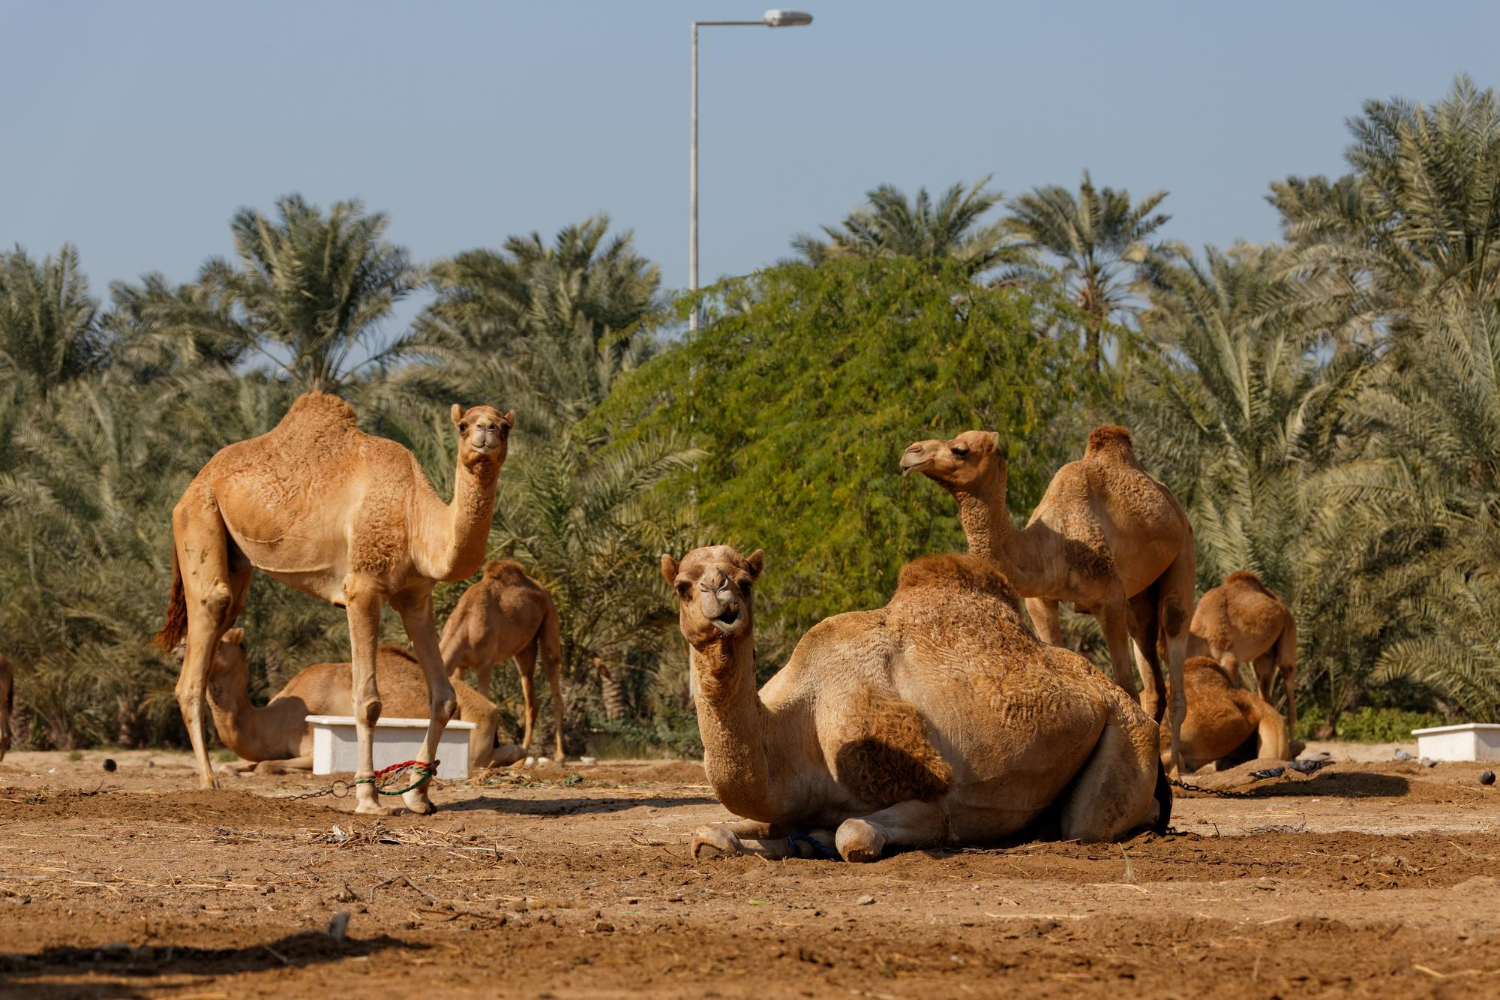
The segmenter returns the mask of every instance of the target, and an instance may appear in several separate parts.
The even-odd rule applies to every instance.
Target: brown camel
[[[314,739],[305,719],[309,715],[353,715],[351,663],[321,663],[308,666],[291,679],[264,707],[253,707],[248,698],[249,670],[242,643],[244,630],[234,627],[222,637],[212,665],[207,694],[216,729],[225,745],[242,759],[242,763],[227,765],[231,770],[279,773],[285,770],[311,770]],[[430,706],[425,677],[413,653],[397,646],[381,646],[377,651],[377,671],[381,685],[383,714],[397,718],[425,718]],[[478,769],[508,765],[525,755],[520,747],[498,741],[500,710],[462,680],[453,680],[457,704],[456,719],[476,724],[470,732],[470,767]]]
[[[352,646],[352,686],[360,762],[356,777],[357,812],[383,813],[373,783],[371,728],[382,710],[375,672],[381,609],[388,602],[400,616],[426,677],[430,696],[429,727],[417,759],[432,762],[439,735],[456,708],[455,695],[443,667],[430,601],[434,583],[468,578],[482,563],[491,524],[498,472],[505,458],[514,417],[485,406],[450,411],[460,439],[453,502],[445,505],[434,492],[412,453],[397,443],[360,432],[352,407],[336,397],[311,391],[298,398],[281,422],[270,433],[223,448],[201,469],[173,510],[173,584],[165,624],[154,642],[170,650],[186,635],[187,645],[176,693],[206,788],[216,786],[203,735],[203,712],[209,667],[222,635],[238,619],[256,567],[288,586],[346,609]],[[403,794],[404,805],[416,813],[432,812],[425,782]]]
[[[10,719],[13,711],[14,685],[13,669],[10,662],[4,655],[0,653],[0,762],[3,760],[11,745]]]
[[[1296,721],[1295,679],[1297,634],[1295,620],[1286,605],[1251,572],[1237,571],[1229,574],[1222,585],[1206,592],[1198,604],[1191,622],[1190,655],[1208,655],[1225,668],[1231,676],[1239,676],[1241,664],[1253,663],[1259,694],[1264,701],[1273,702],[1275,682],[1279,674],[1285,693],[1288,732],[1294,733]]]
[[[1286,723],[1273,706],[1260,696],[1241,687],[1232,674],[1208,656],[1194,656],[1184,663],[1184,677],[1188,708],[1181,732],[1181,749],[1186,769],[1192,771],[1231,755],[1253,736],[1257,739],[1254,758],[1291,759],[1292,753]],[[1161,753],[1163,764],[1169,764],[1170,749],[1164,738]]]
[[[525,573],[523,567],[512,559],[486,563],[482,579],[464,592],[442,629],[440,647],[443,663],[453,681],[462,679],[466,667],[475,669],[479,690],[488,696],[495,666],[514,657],[518,668],[525,707],[525,725],[522,747],[530,751],[537,710],[533,679],[536,662],[540,655],[551,691],[555,729],[556,760],[563,760],[563,704],[559,678],[560,656],[559,617],[549,591]]]
[[[1026,606],[1042,641],[1058,646],[1063,642],[1057,604],[1064,599],[1097,618],[1106,638],[1116,682],[1134,697],[1136,689],[1129,649],[1132,637],[1141,658],[1142,705],[1153,718],[1162,719],[1161,660],[1164,651],[1171,679],[1169,727],[1175,772],[1180,773],[1179,732],[1186,708],[1181,669],[1186,654],[1188,611],[1193,605],[1195,561],[1192,532],[1184,513],[1165,486],[1144,472],[1136,459],[1128,430],[1106,425],[1091,432],[1084,460],[1064,465],[1055,475],[1024,531],[1012,527],[1006,507],[1007,466],[996,433],[969,431],[949,441],[929,440],[911,444],[900,459],[904,475],[919,470],[955,495],[972,554],[995,561],[1017,592],[1026,597]]]
[[[966,555],[929,556],[903,566],[897,591],[884,609],[835,615],[806,632],[785,666],[756,693],[751,588],[764,566],[759,550],[747,558],[725,545],[662,558],[662,574],[678,595],[680,629],[689,643],[705,769],[720,802],[745,821],[701,828],[691,847],[779,857],[830,844],[848,861],[873,861],[886,848],[991,842],[1025,826],[1056,803],[1062,837],[1109,841],[1145,824],[1165,828],[1172,798],[1157,753],[1158,728],[1134,702],[1076,653],[1040,643],[1024,625],[1016,596],[993,563]],[[818,847],[798,835],[810,830]]]

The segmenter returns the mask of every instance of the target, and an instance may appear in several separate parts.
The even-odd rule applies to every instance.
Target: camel
[[[482,563],[490,529],[499,470],[505,459],[514,416],[486,406],[450,410],[459,438],[453,502],[445,506],[429,484],[414,455],[398,443],[360,432],[353,408],[335,396],[309,391],[298,398],[278,425],[267,434],[227,446],[208,460],[173,509],[172,587],[165,623],[153,642],[169,651],[186,635],[187,648],[175,690],[205,788],[217,786],[202,732],[208,671],[221,637],[240,615],[256,567],[283,584],[346,609],[351,639],[353,700],[359,751],[356,791],[358,813],[384,813],[373,779],[371,728],[382,712],[375,667],[381,612],[387,602],[398,612],[428,682],[430,721],[417,759],[425,765],[433,760],[439,735],[456,708],[455,693],[443,668],[430,594],[435,582],[467,579]],[[424,781],[403,794],[404,806],[421,815],[434,811]]]
[[[253,707],[248,698],[249,667],[243,646],[243,629],[235,628],[224,633],[213,660],[207,692],[209,706],[221,741],[243,760],[228,766],[230,770],[269,773],[312,769],[313,738],[305,720],[308,715],[353,715],[351,663],[314,663],[298,673],[263,707]],[[377,672],[381,681],[383,714],[398,718],[422,718],[430,710],[424,675],[414,655],[401,647],[386,645],[377,649]],[[498,742],[500,710],[462,680],[454,680],[458,720],[476,724],[470,735],[470,767],[478,769],[508,765],[525,755],[520,747]]]
[[[560,645],[558,612],[549,592],[525,573],[522,566],[511,559],[486,563],[482,580],[465,590],[441,631],[440,650],[445,668],[454,682],[462,679],[465,668],[474,668],[480,692],[488,696],[495,666],[513,657],[517,664],[525,706],[525,725],[522,747],[530,751],[537,710],[533,681],[537,657],[541,658],[551,690],[555,731],[556,760],[563,761],[563,704],[560,686]]]
[[[1116,682],[1133,697],[1137,694],[1128,642],[1133,638],[1141,661],[1141,704],[1154,719],[1162,720],[1161,655],[1164,649],[1171,680],[1169,725],[1174,777],[1181,774],[1180,729],[1186,706],[1181,675],[1187,647],[1187,620],[1195,589],[1195,558],[1192,530],[1182,509],[1165,486],[1144,472],[1136,459],[1129,431],[1121,427],[1103,426],[1091,431],[1084,459],[1059,468],[1024,530],[1013,528],[1006,507],[1007,466],[996,433],[969,431],[951,440],[926,440],[909,445],[900,460],[904,476],[918,470],[949,490],[956,498],[971,554],[995,561],[1016,591],[1026,598],[1026,607],[1042,641],[1058,646],[1063,640],[1057,605],[1064,599],[1096,617],[1104,633]]]
[[[1186,770],[1193,771],[1235,753],[1252,736],[1257,740],[1253,758],[1290,759],[1293,755],[1286,724],[1279,712],[1260,695],[1243,689],[1235,680],[1235,675],[1208,656],[1193,656],[1184,663],[1184,678],[1188,708],[1181,732],[1181,750]],[[1170,762],[1170,750],[1163,731],[1162,759],[1164,766]]]
[[[13,669],[10,662],[4,655],[0,653],[0,762],[3,760],[11,745],[10,717],[13,711],[14,687]]]
[[[846,861],[875,861],[885,848],[987,843],[1019,830],[1055,805],[1062,837],[1107,842],[1149,823],[1164,830],[1172,797],[1157,753],[1158,727],[1136,704],[1077,653],[1040,643],[1023,624],[1018,598],[993,563],[966,555],[925,556],[902,567],[896,592],[884,609],[835,615],[806,632],[784,667],[756,692],[751,588],[764,570],[764,556],[718,545],[662,558],[662,574],[677,593],[680,630],[688,641],[706,773],[721,804],[744,821],[700,828],[691,848],[780,857],[834,847]]]
[[[1257,688],[1262,699],[1273,703],[1275,681],[1278,674],[1285,689],[1287,730],[1294,734],[1296,722],[1295,679],[1297,634],[1295,620],[1283,602],[1265,586],[1257,575],[1246,570],[1230,573],[1222,585],[1206,592],[1198,604],[1190,624],[1189,655],[1208,655],[1225,668],[1231,676],[1239,676],[1241,664],[1253,663]]]

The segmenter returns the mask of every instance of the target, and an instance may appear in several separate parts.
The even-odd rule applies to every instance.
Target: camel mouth
[[[716,629],[722,633],[727,634],[737,626],[740,616],[740,610],[737,606],[726,609],[718,615],[710,619]]]
[[[931,458],[911,456],[903,456],[900,463],[902,471],[903,478],[908,477],[913,471],[921,471],[933,464]]]

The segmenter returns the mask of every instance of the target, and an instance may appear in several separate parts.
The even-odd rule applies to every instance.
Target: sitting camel
[[[243,630],[235,627],[223,635],[214,659],[206,694],[220,740],[243,760],[227,766],[232,770],[268,773],[312,769],[313,736],[305,720],[308,715],[349,716],[353,711],[351,663],[321,663],[308,666],[291,679],[264,707],[251,706],[248,696],[248,664],[242,644]],[[453,681],[457,702],[456,719],[476,724],[470,732],[469,767],[479,769],[508,765],[525,755],[520,747],[498,741],[500,710],[463,681]],[[381,681],[383,714],[397,718],[424,718],[429,708],[425,677],[414,655],[398,646],[381,646],[377,651],[377,668]]]
[[[551,689],[555,731],[556,760],[563,760],[563,704],[559,678],[560,656],[559,617],[549,591],[525,573],[522,566],[511,559],[486,563],[482,580],[465,590],[441,631],[440,648],[445,667],[454,682],[462,679],[465,668],[474,668],[479,691],[489,696],[494,666],[514,657],[518,668],[525,707],[524,749],[530,750],[537,709],[532,679],[539,654]]]
[[[1116,683],[1135,697],[1134,668],[1128,651],[1132,637],[1143,662],[1141,704],[1154,719],[1162,719],[1161,658],[1165,654],[1171,679],[1169,728],[1174,772],[1180,774],[1179,733],[1186,707],[1181,668],[1186,654],[1188,610],[1193,606],[1195,563],[1192,530],[1180,506],[1165,486],[1144,472],[1135,457],[1128,430],[1107,425],[1092,430],[1084,459],[1063,466],[1055,475],[1024,531],[1013,528],[1006,507],[1007,466],[996,433],[969,431],[951,440],[926,440],[909,445],[900,460],[904,476],[918,470],[949,490],[957,499],[971,554],[994,561],[1021,596],[1043,642],[1061,646],[1063,639],[1058,613],[1059,601],[1072,601],[1076,610],[1095,615],[1105,635]]]
[[[4,655],[0,653],[0,762],[3,760],[11,745],[10,720],[13,710],[14,684],[13,669],[10,662]]]
[[[1297,634],[1295,620],[1283,602],[1252,572],[1237,571],[1230,574],[1220,586],[1207,591],[1197,605],[1190,627],[1189,654],[1208,655],[1225,668],[1231,676],[1239,676],[1241,664],[1253,663],[1260,697],[1268,702],[1273,702],[1275,680],[1279,674],[1285,691],[1287,728],[1294,733],[1296,722],[1295,680]]]
[[[226,446],[208,461],[173,508],[172,588],[164,626],[153,641],[166,652],[186,636],[187,644],[176,693],[205,787],[216,785],[203,734],[203,712],[210,664],[220,639],[240,615],[256,567],[283,584],[346,609],[352,648],[352,691],[358,741],[357,812],[386,814],[373,783],[372,727],[382,712],[375,667],[380,618],[386,602],[399,613],[427,681],[430,723],[416,758],[425,765],[433,761],[440,733],[457,707],[454,692],[443,666],[430,598],[435,582],[467,579],[483,561],[492,519],[498,472],[504,461],[514,417],[485,406],[451,408],[459,439],[453,502],[445,505],[434,492],[413,454],[397,443],[360,432],[353,407],[333,396],[311,391],[299,397],[277,426],[267,434]],[[403,794],[405,807],[423,815],[434,810],[423,781]]]
[[[1192,771],[1231,755],[1254,735],[1257,744],[1251,759],[1266,758],[1288,760],[1293,756],[1286,723],[1273,706],[1260,696],[1241,687],[1230,672],[1209,657],[1195,655],[1184,663],[1184,678],[1188,707],[1181,731],[1181,750],[1185,767]],[[1163,730],[1162,761],[1165,767],[1170,761],[1170,750]]]
[[[751,588],[764,566],[759,550],[746,559],[728,545],[694,549],[680,562],[664,554],[661,573],[678,594],[680,629],[689,643],[705,769],[721,804],[746,820],[697,830],[691,847],[778,857],[800,852],[801,831],[812,830],[820,851],[829,839],[846,861],[874,861],[885,848],[983,843],[1014,833],[1057,804],[1062,837],[1110,841],[1146,824],[1165,829],[1172,799],[1157,752],[1158,728],[1137,705],[1077,653],[1040,643],[1024,625],[1016,596],[997,569],[985,560],[962,555],[928,556],[903,566],[897,591],[884,609],[831,616],[804,634],[786,665],[756,693]]]

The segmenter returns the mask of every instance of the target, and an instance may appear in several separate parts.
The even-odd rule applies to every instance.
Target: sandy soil
[[[1234,794],[1180,793],[1171,834],[1114,845],[1023,843],[981,850],[907,852],[864,867],[813,860],[774,863],[748,858],[692,861],[684,845],[695,826],[725,818],[695,763],[610,763],[513,771],[435,789],[435,817],[355,818],[350,799],[286,797],[326,787],[322,778],[231,778],[219,792],[197,791],[184,754],[129,752],[106,774],[102,754],[14,754],[0,764],[0,994],[9,997],[213,997],[326,995],[596,997],[648,992],[651,996],[958,997],[1074,996],[1475,996],[1500,990],[1500,789],[1478,785],[1479,765],[1365,761],[1337,745],[1320,747],[1343,759],[1315,775],[1256,782],[1241,769],[1199,780]],[[351,914],[346,940],[324,931],[335,911]]]

